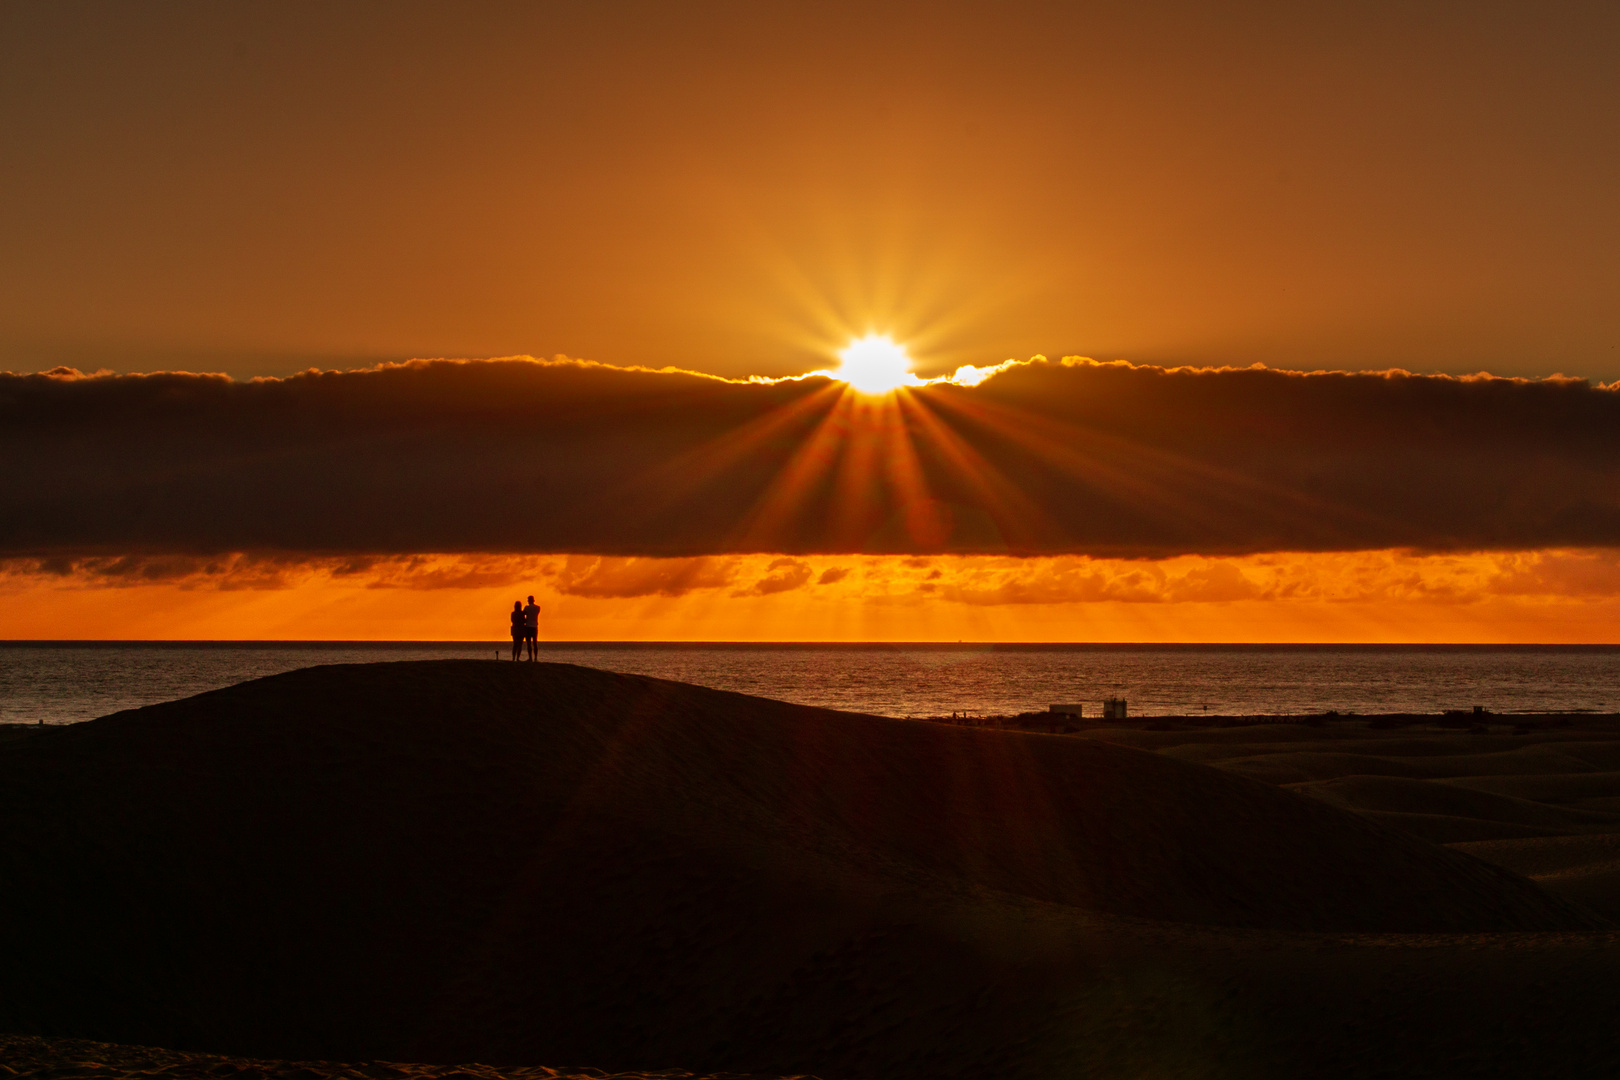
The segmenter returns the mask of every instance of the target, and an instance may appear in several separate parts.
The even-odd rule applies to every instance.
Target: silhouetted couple
[[[510,617],[512,642],[512,660],[517,661],[526,646],[528,660],[537,660],[538,621],[540,609],[534,602],[534,597],[530,594],[527,606],[516,600]]]

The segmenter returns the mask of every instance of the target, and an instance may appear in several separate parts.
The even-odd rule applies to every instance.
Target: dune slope
[[[1582,834],[1522,839],[1498,839],[1453,845],[1456,849],[1513,870],[1535,881],[1544,888],[1581,904],[1612,919],[1620,919],[1620,833]]]
[[[1415,723],[1397,734],[1347,719],[1330,725],[1258,725],[1154,731],[1138,729],[1092,729],[1085,736],[1140,747],[1286,787],[1436,843],[1442,843],[1531,877],[1545,888],[1612,917],[1620,908],[1620,876],[1604,870],[1601,860],[1579,871],[1529,872],[1547,852],[1565,854],[1591,847],[1572,838],[1620,832],[1620,725],[1613,716],[1560,716],[1536,724],[1510,716],[1492,718],[1492,731],[1474,732]]]
[[[1140,968],[1099,930],[1128,919],[1280,931],[1393,932],[1582,931],[1596,920],[1516,875],[1244,776],[1094,741],[859,717],[571,666],[462,661],[310,668],[0,746],[0,1029],[285,1058],[480,1061],[868,1076],[1019,1075],[1036,1058],[1078,1051],[1055,1017],[1083,1002],[1097,1016],[1120,1001],[1074,972]]]

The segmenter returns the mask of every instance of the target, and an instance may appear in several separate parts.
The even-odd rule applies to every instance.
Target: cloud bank
[[[991,556],[813,556],[805,559],[757,554],[677,558],[423,554],[403,556],[293,557],[285,555],[62,557],[0,559],[0,596],[165,587],[188,593],[220,593],[341,590],[437,592],[511,590],[513,597],[533,592],[586,601],[764,599],[941,610],[942,606],[1005,608],[1080,605],[1290,604],[1467,606],[1505,599],[1566,604],[1620,600],[1620,549],[1553,550],[1427,554],[1390,550],[1342,553],[1181,556],[1161,560]]]
[[[249,382],[182,373],[130,376],[0,375],[0,556],[44,558],[292,552],[329,557],[458,552],[688,558],[763,551],[785,556],[934,553],[1146,557],[1411,548],[1430,552],[1620,545],[1620,393],[1582,381],[1151,367],[1078,361],[1013,364],[975,386],[929,385],[890,399],[860,399],[826,378],[757,384],[576,362],[429,361]],[[735,582],[699,563],[650,585],[677,591],[693,580],[762,592],[802,587],[811,571],[786,562],[758,583]],[[608,595],[650,586],[578,570],[577,588]]]

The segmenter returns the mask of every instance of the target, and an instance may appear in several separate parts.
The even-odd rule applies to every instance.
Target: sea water
[[[1083,703],[1096,716],[1105,697],[1124,697],[1132,715],[1435,712],[1481,705],[1495,712],[1620,712],[1620,647],[1350,646],[826,645],[543,643],[541,659],[670,679],[789,701],[887,716],[994,715],[1046,709],[1052,703]],[[453,658],[508,663],[509,643],[38,643],[0,642],[0,723],[72,723],[311,665]]]

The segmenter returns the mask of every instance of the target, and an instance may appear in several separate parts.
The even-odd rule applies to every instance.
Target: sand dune
[[[1456,786],[1518,799],[1537,801],[1553,805],[1566,805],[1591,809],[1595,802],[1601,804],[1620,796],[1620,771],[1580,773],[1449,777],[1445,782]]]
[[[1602,772],[1601,767],[1589,762],[1590,747],[1537,745],[1472,754],[1413,752],[1421,749],[1409,739],[1384,749],[1384,739],[1373,742],[1354,739],[1357,750],[1297,750],[1232,757],[1233,746],[1201,747],[1198,756],[1186,754],[1181,746],[1166,752],[1183,760],[1197,760],[1272,783],[1289,784],[1359,775],[1435,779],[1495,776],[1510,778],[1530,776],[1562,777]],[[1434,740],[1456,743],[1467,736],[1450,733],[1434,736]]]
[[[1562,719],[1560,726],[1523,731],[1512,718],[1494,718],[1496,728],[1481,734],[1419,726],[1394,734],[1359,723],[1259,726],[1153,732],[1135,728],[1093,729],[1086,734],[1209,765],[1287,788],[1361,814],[1371,820],[1464,851],[1533,878],[1551,891],[1610,916],[1620,915],[1620,874],[1608,861],[1605,835],[1620,835],[1620,726],[1611,718]],[[1555,870],[1543,869],[1543,860],[1569,858],[1575,862]]]
[[[1102,729],[1088,734],[1127,745],[1139,745],[1173,757],[1245,771],[1251,764],[1285,765],[1300,771],[1299,779],[1328,779],[1351,774],[1405,776],[1434,779],[1469,776],[1571,775],[1612,770],[1611,758],[1620,750],[1620,742],[1599,743],[1575,733],[1539,737],[1482,736],[1438,730],[1392,739],[1380,732],[1346,726],[1324,730],[1292,725],[1275,725],[1290,731],[1293,736],[1285,741],[1259,735],[1256,727],[1225,728],[1219,740],[1181,742],[1201,732],[1156,732]]]
[[[1537,882],[1545,888],[1613,919],[1620,920],[1620,832],[1594,835],[1572,835],[1516,840],[1502,839],[1452,845],[1457,849],[1513,870]]]
[[[1222,747],[1219,754],[1207,754],[1196,757],[1176,753],[1173,749],[1167,754],[1186,760],[1200,760],[1238,774],[1277,785],[1290,785],[1330,780],[1353,775],[1409,777],[1427,777],[1430,773],[1420,764],[1393,757],[1383,757],[1371,754],[1318,752],[1287,752],[1234,758],[1226,756],[1227,748]]]
[[[1461,786],[1445,781],[1434,782],[1400,777],[1355,775],[1287,786],[1292,790],[1347,809],[1388,814],[1438,815],[1543,829],[1547,835],[1584,831],[1610,831],[1620,827],[1620,816],[1563,807]]]
[[[667,1068],[836,1077],[1224,1075],[1451,1075],[1477,1059],[1596,1076],[1620,1061],[1620,1033],[1595,1035],[1620,989],[1620,946],[1599,918],[1517,875],[1298,794],[1192,762],[1092,740],[858,717],[577,667],[450,661],[309,669],[7,743],[0,755],[0,1029],[286,1060],[484,1062],[649,1072]]]

